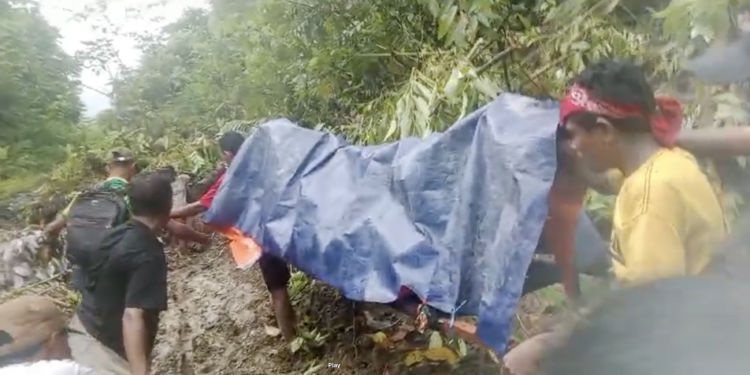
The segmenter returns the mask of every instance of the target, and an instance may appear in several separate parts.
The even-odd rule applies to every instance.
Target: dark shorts
[[[286,289],[290,276],[290,271],[286,262],[278,257],[267,254],[265,254],[260,258],[259,263],[264,281],[269,291],[273,292],[282,289]]]

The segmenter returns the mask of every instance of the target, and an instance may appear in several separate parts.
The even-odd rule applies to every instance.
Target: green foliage
[[[688,107],[688,126],[733,126],[749,120],[737,95],[739,87],[707,87],[685,79],[679,74],[681,61],[713,43],[723,41],[734,31],[734,2],[614,0],[519,1],[515,0],[441,0],[354,2],[347,0],[272,1],[213,0],[208,10],[193,9],[155,34],[126,34],[105,16],[106,2],[102,0],[79,16],[107,35],[85,43],[87,48],[76,56],[80,63],[111,78],[113,107],[99,114],[93,121],[71,128],[78,115],[78,103],[69,97],[75,93],[75,83],[56,74],[75,75],[73,60],[48,45],[56,36],[35,11],[16,8],[0,14],[1,33],[0,48],[12,52],[0,62],[0,94],[20,97],[10,106],[0,107],[0,158],[15,157],[11,165],[29,167],[31,160],[47,160],[53,149],[68,155],[63,162],[57,162],[46,186],[48,191],[76,186],[101,171],[101,156],[112,146],[128,146],[153,165],[172,163],[184,170],[200,172],[212,168],[218,157],[213,140],[222,130],[239,125],[246,131],[268,118],[287,117],[303,125],[336,132],[356,143],[377,143],[409,136],[424,136],[443,129],[504,90],[558,96],[570,78],[590,61],[610,57],[633,57],[646,64],[659,91],[679,95]],[[124,36],[132,37],[144,52],[138,68],[124,67],[112,40]],[[612,200],[593,195],[587,201],[592,212],[606,224]],[[44,109],[31,108],[28,99],[52,92]],[[24,68],[32,72],[39,84],[21,85]],[[25,37],[40,47],[28,51],[18,48]],[[27,142],[50,145],[43,152],[31,152]],[[149,14],[130,11],[129,16],[142,19]],[[46,31],[28,32],[32,26]],[[42,50],[54,57],[41,58]]]
[[[43,19],[34,3],[17,1],[0,0],[0,180],[46,168],[64,156],[64,146],[68,141],[68,134],[80,119],[81,105],[78,98],[78,86],[74,78],[78,75],[78,66],[73,58],[65,54],[58,45],[59,33]]]

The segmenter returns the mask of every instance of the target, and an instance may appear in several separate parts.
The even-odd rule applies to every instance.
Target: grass
[[[0,180],[0,200],[4,200],[10,198],[15,195],[20,193],[32,191],[38,186],[41,179],[39,175],[30,175],[15,176],[11,178]]]
[[[589,276],[581,275],[580,280],[582,297],[587,301],[593,298],[599,297],[608,291],[609,287],[606,281]],[[563,307],[566,302],[566,297],[561,287],[551,286],[537,291],[536,294],[543,300],[550,305]]]

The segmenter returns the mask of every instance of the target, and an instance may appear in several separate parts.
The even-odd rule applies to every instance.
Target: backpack
[[[72,264],[85,271],[95,265],[99,246],[108,230],[126,222],[129,216],[128,208],[125,200],[126,192],[98,187],[81,193],[70,208],[67,220],[67,255]]]

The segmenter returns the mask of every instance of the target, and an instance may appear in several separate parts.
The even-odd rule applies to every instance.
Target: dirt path
[[[155,353],[155,373],[189,375],[212,374],[242,375],[299,374],[293,367],[294,360],[284,346],[280,338],[268,336],[265,332],[264,325],[274,325],[272,313],[266,291],[258,270],[241,271],[236,269],[226,253],[215,247],[204,253],[171,258],[169,281],[170,307],[163,317]]]
[[[177,257],[170,254],[169,292],[171,305],[163,316],[154,356],[155,373],[182,375],[301,375],[428,375],[471,375],[500,374],[499,369],[483,349],[471,348],[467,357],[454,367],[443,364],[427,363],[406,369],[402,361],[409,351],[426,345],[427,336],[417,335],[400,343],[397,348],[383,350],[367,343],[368,334],[372,334],[354,313],[354,304],[342,298],[332,288],[313,282],[297,297],[295,306],[301,325],[309,332],[314,330],[326,335],[327,339],[317,348],[292,354],[279,336],[270,336],[265,326],[276,327],[266,289],[257,266],[247,271],[238,271],[223,247],[216,246],[204,252]],[[532,300],[523,302],[526,317],[540,316],[545,306]],[[536,319],[524,319],[529,326],[536,326]],[[340,368],[327,368],[327,362],[338,363]],[[391,317],[402,322],[409,318]]]

